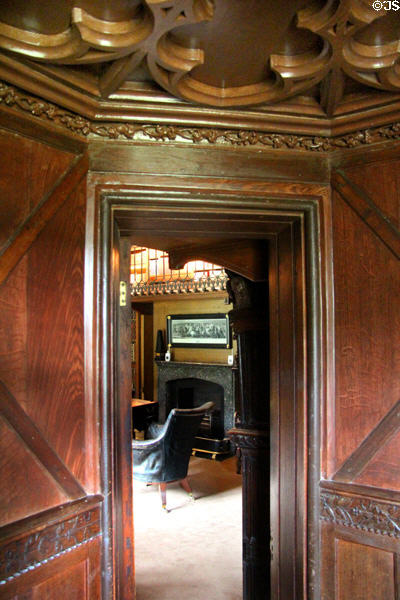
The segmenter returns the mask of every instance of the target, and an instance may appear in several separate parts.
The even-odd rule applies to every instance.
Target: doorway
[[[163,424],[173,408],[191,409],[210,401],[214,402],[214,409],[203,418],[195,438],[189,463],[188,478],[193,494],[192,499],[176,482],[168,485],[166,511],[161,510],[159,486],[147,486],[141,481],[133,480],[136,593],[138,600],[174,600],[185,593],[190,572],[190,594],[193,599],[205,598],[242,600],[241,550],[242,480],[238,472],[234,446],[227,433],[235,424],[237,376],[237,365],[228,363],[237,354],[236,341],[232,339],[227,318],[231,305],[226,287],[227,275],[220,266],[195,258],[180,269],[169,269],[169,255],[161,249],[147,248],[136,244],[133,235],[131,251],[131,283],[134,330],[133,374],[134,390],[142,391],[142,403],[151,400],[151,404],[139,405],[131,410],[135,438],[142,440],[151,419]],[[150,373],[153,379],[152,394],[143,392],[136,383],[139,371],[143,382]],[[185,341],[172,338],[173,322],[181,335],[189,334]],[[152,316],[152,330],[146,332],[144,318]],[[146,346],[154,350],[145,360]],[[163,360],[168,349],[170,360]],[[148,419],[143,418],[143,408],[147,413]]]
[[[103,291],[109,300],[102,305],[104,319],[108,323],[111,319],[117,279],[112,283],[112,249],[119,235],[140,237],[140,244],[157,247],[160,238],[164,247],[167,239],[180,246],[187,244],[231,239],[268,239],[270,247],[269,259],[271,376],[270,405],[271,418],[270,447],[271,484],[265,491],[271,498],[271,535],[272,539],[271,578],[272,595],[279,594],[288,599],[313,597],[307,590],[317,588],[307,570],[306,555],[319,557],[315,534],[318,520],[316,481],[319,473],[318,440],[319,382],[316,365],[320,364],[319,334],[320,324],[317,298],[319,293],[319,272],[316,251],[318,236],[316,203],[310,200],[294,202],[294,198],[280,199],[275,204],[270,200],[267,207],[259,198],[248,199],[245,208],[241,199],[230,196],[199,199],[198,195],[193,203],[166,198],[155,191],[150,201],[147,189],[145,201],[141,194],[125,191],[121,194],[102,192],[102,271],[108,274],[109,285]],[[118,427],[112,454],[117,457],[128,453],[128,439],[123,427]],[[121,472],[129,479],[128,460],[113,478],[112,498],[121,493]],[[118,547],[125,547],[126,535],[122,531],[108,555],[114,557]],[[114,522],[121,505],[114,502],[109,508],[109,521]],[[112,337],[103,341],[103,355],[116,347]],[[126,577],[126,567],[115,574],[123,587]],[[113,406],[118,406],[118,392],[112,388]],[[107,378],[111,376],[116,365],[109,364]],[[247,499],[247,515],[251,510],[251,499]],[[130,500],[125,480],[125,498]],[[306,322],[306,307],[310,308]],[[120,411],[113,413],[120,419]]]

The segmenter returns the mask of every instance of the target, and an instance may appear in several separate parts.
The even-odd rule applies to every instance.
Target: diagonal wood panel
[[[0,412],[17,433],[25,444],[32,452],[50,474],[56,482],[71,499],[79,499],[87,494],[40,432],[1,380],[0,382]]]
[[[377,452],[360,474],[355,481],[358,484],[367,486],[382,487],[392,490],[400,491],[400,480],[399,476],[400,470],[400,428],[385,445]]]
[[[350,482],[355,480],[358,476],[381,449],[400,430],[400,399],[350,456],[336,473],[333,478],[335,480],[346,481]]]
[[[388,248],[397,259],[400,259],[400,232],[386,217],[382,211],[375,204],[365,191],[355,184],[340,170],[335,170],[332,174],[331,185],[340,194],[343,199],[356,213],[373,232]]]
[[[0,255],[15,236],[15,232],[42,200],[45,194],[54,187],[57,182],[65,173],[75,156],[82,151],[76,152],[73,156],[70,152],[49,146],[43,143],[21,135],[11,135],[4,127],[0,127],[0,157],[8,156],[8,161],[2,160],[0,164],[1,197],[0,210]],[[0,125],[6,126],[1,119],[1,112],[0,117]]]
[[[12,270],[18,263],[49,221],[68,198],[71,193],[86,174],[88,169],[88,156],[85,154],[81,156],[76,157],[67,172],[58,181],[52,190],[46,195],[35,209],[19,228],[10,244],[3,252],[0,256],[0,285],[5,281]]]
[[[386,218],[400,232],[400,161],[398,157],[399,153],[395,151],[394,154],[389,154],[386,162],[384,155],[379,155],[379,161],[361,165],[359,164],[342,165],[337,167],[342,169],[350,180],[361,189],[365,191]]]
[[[400,382],[397,374],[400,361],[398,338],[400,315],[398,300],[399,279],[400,275],[398,258],[339,193],[333,190],[333,238],[335,301],[335,419],[334,446],[336,467],[332,474],[339,469],[388,412],[400,397]]]
[[[2,484],[0,488],[0,540],[2,536],[2,529],[9,524],[42,512],[71,501],[65,491],[57,485],[49,472],[31,451],[22,441],[20,436],[0,412],[0,471],[2,475]]]

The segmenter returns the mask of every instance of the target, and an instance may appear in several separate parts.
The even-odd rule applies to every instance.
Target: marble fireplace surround
[[[158,392],[159,414],[159,422],[164,423],[171,407],[170,390],[168,383],[177,380],[196,379],[217,384],[222,387],[224,396],[224,413],[223,417],[224,435],[222,439],[227,442],[227,433],[234,425],[235,420],[234,416],[235,412],[235,371],[233,367],[225,364],[209,363],[175,362],[157,361],[158,375]],[[209,447],[216,450],[218,446],[214,445]]]

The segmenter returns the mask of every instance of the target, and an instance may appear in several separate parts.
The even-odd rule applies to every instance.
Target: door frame
[[[303,521],[305,535],[297,540],[293,561],[297,564],[293,598],[319,600],[319,495],[321,431],[320,422],[324,414],[326,388],[323,384],[330,369],[326,360],[327,334],[331,289],[329,273],[330,255],[324,232],[329,225],[328,193],[325,186],[267,182],[249,187],[242,180],[240,189],[224,180],[225,189],[211,192],[204,188],[204,179],[182,177],[181,188],[177,187],[177,179],[170,180],[170,185],[157,186],[152,177],[136,175],[118,176],[114,182],[110,173],[103,175],[92,174],[93,195],[89,199],[89,214],[93,217],[89,229],[97,265],[96,311],[98,315],[94,333],[98,343],[98,386],[100,401],[101,455],[103,494],[103,597],[109,599],[119,589],[120,597],[125,599],[123,573],[132,573],[133,565],[127,558],[127,547],[133,543],[125,531],[117,535],[115,523],[124,521],[124,504],[131,502],[132,497],[119,498],[118,492],[122,478],[131,477],[118,462],[118,457],[130,452],[130,440],[119,434],[123,429],[116,409],[121,403],[115,388],[115,354],[116,342],[114,321],[116,295],[112,275],[113,227],[122,214],[132,218],[128,227],[132,228],[137,220],[160,223],[159,232],[169,233],[167,223],[172,210],[180,217],[179,228],[192,226],[194,217],[207,224],[207,216],[211,213],[232,223],[232,231],[225,229],[231,237],[237,234],[238,218],[250,222],[248,237],[261,237],[260,219],[264,227],[264,237],[276,241],[270,268],[275,268],[276,301],[271,303],[272,322],[277,322],[277,328],[271,337],[278,345],[284,343],[281,333],[285,318],[280,297],[285,275],[291,277],[288,293],[296,300],[297,324],[303,331],[302,339],[296,339],[292,346],[293,355],[304,353],[302,366],[297,365],[297,376],[291,373],[289,383],[294,395],[298,394],[296,387],[302,379],[306,398],[299,462],[294,470],[296,474],[295,490],[303,491],[303,500],[296,505],[298,522]],[[289,230],[291,243],[291,272],[281,273],[289,246],[282,243]],[[278,579],[287,577],[287,565],[279,563]],[[278,405],[282,400],[282,388],[276,389]],[[126,235],[125,225],[121,225],[120,234]]]

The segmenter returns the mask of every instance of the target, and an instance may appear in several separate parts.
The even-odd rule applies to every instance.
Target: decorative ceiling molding
[[[21,8],[21,4],[7,6],[0,16],[0,47],[24,62],[28,59],[39,65],[57,66],[65,80],[78,87],[77,68],[83,74],[82,85],[85,89],[85,73],[95,84],[95,93],[106,99],[129,83],[148,77],[171,95],[198,105],[217,107],[241,107],[286,101],[300,94],[313,98],[327,117],[340,115],[340,107],[348,96],[373,90],[400,93],[400,15],[393,1],[391,11],[386,8],[387,3],[368,0],[294,0],[285,4],[270,0],[117,0],[110,2],[95,0],[33,0]]]
[[[171,125],[117,122],[111,123],[88,119],[54,104],[28,94],[4,82],[0,82],[0,106],[8,107],[43,121],[51,123],[83,138],[99,138],[111,140],[119,140],[185,143],[200,145],[216,145],[230,147],[282,150],[293,150],[311,152],[330,152],[340,149],[347,149],[393,140],[400,140],[400,122],[378,127],[361,130],[341,136],[329,137],[274,133],[267,133],[254,130],[194,127]]]

